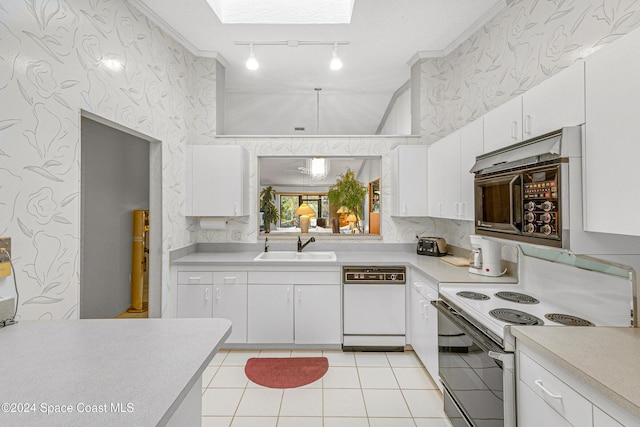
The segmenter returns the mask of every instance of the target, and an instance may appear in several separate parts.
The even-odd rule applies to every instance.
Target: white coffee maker
[[[470,235],[470,242],[472,247],[472,251],[469,258],[470,265],[469,272],[475,274],[496,277],[500,276],[504,273],[501,264],[501,258],[502,246],[501,244],[478,235]]]

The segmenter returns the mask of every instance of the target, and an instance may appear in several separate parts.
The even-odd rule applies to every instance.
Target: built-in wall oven
[[[515,362],[514,353],[506,351],[448,304],[440,300],[431,302],[438,310],[439,375],[443,385],[444,403],[444,410],[454,427],[492,427],[515,426],[516,421],[515,410]]]
[[[474,197],[475,209],[476,233],[497,237],[556,247],[563,247],[563,238],[566,238],[568,226],[568,158],[580,154],[581,126],[571,127],[479,156],[471,172],[475,173],[475,193]]]

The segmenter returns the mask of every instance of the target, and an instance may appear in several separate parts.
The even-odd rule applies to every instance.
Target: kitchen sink
[[[288,251],[271,251],[267,252],[263,252],[257,255],[254,259],[254,261],[300,261],[309,262],[332,261],[336,261],[336,254],[332,251],[308,251],[304,252]]]

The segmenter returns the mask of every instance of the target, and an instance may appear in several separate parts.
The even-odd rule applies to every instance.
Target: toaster
[[[443,256],[447,255],[447,244],[444,238],[436,237],[419,237],[417,247],[417,254],[421,255],[434,256]]]

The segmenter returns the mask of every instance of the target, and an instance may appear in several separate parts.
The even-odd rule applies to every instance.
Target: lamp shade
[[[355,214],[351,214],[347,216],[346,221],[349,222],[357,222],[357,219]]]
[[[296,210],[293,215],[300,215],[315,216],[315,211],[306,203],[302,203]]]

